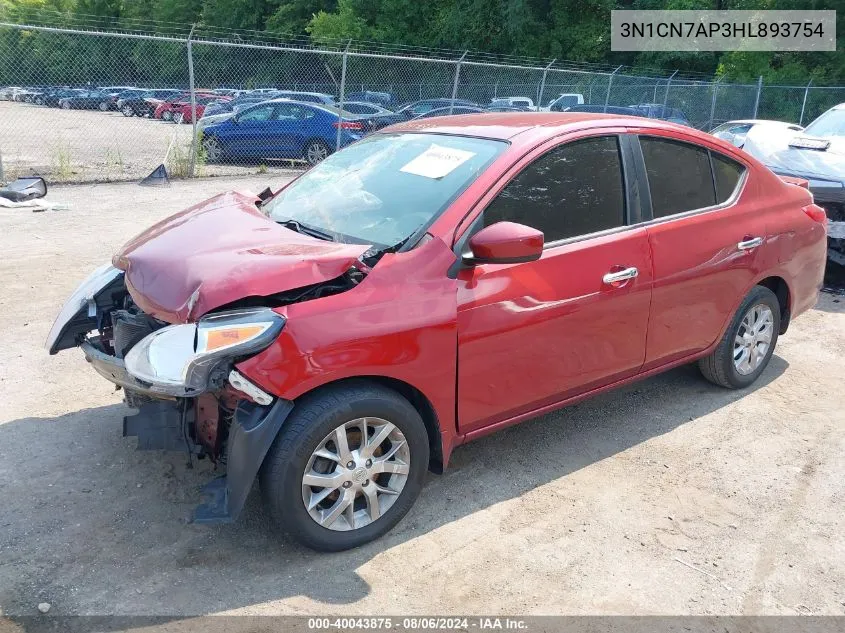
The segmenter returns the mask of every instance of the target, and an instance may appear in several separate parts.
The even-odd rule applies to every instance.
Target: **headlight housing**
[[[207,390],[210,377],[214,369],[233,358],[254,354],[268,347],[278,336],[285,323],[285,318],[266,307],[223,312],[207,316],[195,324],[185,324],[168,326],[153,332],[139,342],[126,354],[125,361],[126,370],[137,379],[150,384],[151,391],[174,396],[192,396]]]

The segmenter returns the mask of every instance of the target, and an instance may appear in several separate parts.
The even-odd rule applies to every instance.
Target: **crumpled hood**
[[[795,175],[809,179],[823,179],[841,182],[845,181],[845,138],[833,137],[825,139],[830,141],[830,146],[825,150],[805,149],[790,147],[789,143],[796,138],[817,138],[802,132],[786,130],[776,126],[763,125],[754,126],[748,133],[743,149],[777,173]]]
[[[161,221],[127,243],[113,258],[113,264],[125,272],[126,286],[137,305],[148,314],[170,323],[195,321],[212,309],[249,296],[265,296],[336,278],[356,263],[369,246],[328,242],[288,230],[264,216],[256,207],[257,197],[249,193],[229,192],[216,196]]]

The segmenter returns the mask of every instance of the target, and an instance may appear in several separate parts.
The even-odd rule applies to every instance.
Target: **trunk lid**
[[[337,278],[354,265],[369,246],[325,241],[284,228],[263,215],[256,207],[257,197],[249,193],[229,192],[216,196],[165,219],[129,241],[113,258],[113,265],[125,272],[125,283],[132,298],[144,312],[169,323],[194,322],[212,309],[246,297],[265,296]]]

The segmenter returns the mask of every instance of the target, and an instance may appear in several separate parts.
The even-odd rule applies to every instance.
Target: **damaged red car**
[[[316,550],[343,550],[370,541],[392,528],[415,502],[427,471],[442,471],[456,446],[504,427],[678,365],[697,361],[705,378],[725,388],[746,388],[761,375],[791,320],[814,305],[822,281],[826,252],[826,218],[801,180],[780,178],[730,144],[689,128],[653,120],[582,113],[488,113],[408,122],[376,133],[336,153],[273,194],[223,193],[158,223],[134,239],[84,281],[63,308],[46,342],[51,353],[79,346],[95,371],[124,390],[126,402],[138,412],[124,418],[123,434],[137,437],[141,449],[187,450],[217,462],[221,475],[208,484],[194,518],[202,524],[235,520],[257,476],[265,503],[281,528]]]

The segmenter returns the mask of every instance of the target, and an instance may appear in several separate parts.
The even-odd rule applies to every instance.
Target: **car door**
[[[764,208],[750,196],[743,196],[747,168],[740,161],[692,142],[685,142],[654,131],[639,136],[640,152],[635,153],[641,158],[645,215],[653,217],[647,228],[654,266],[654,287],[644,370],[685,357],[705,349],[716,341],[760,270],[764,252],[773,247],[768,244]]]
[[[270,122],[274,117],[275,107],[271,102],[252,107],[244,110],[239,113],[230,121],[231,125],[226,126],[226,137],[224,141],[228,151],[237,156],[248,157],[265,157],[273,144],[272,132],[269,128]]]
[[[537,411],[566,399],[635,374],[643,365],[651,288],[651,265],[646,230],[636,226],[639,210],[636,194],[625,182],[631,180],[626,139],[613,133],[565,142],[535,150],[510,171],[506,185],[501,183],[480,202],[484,208],[458,243],[459,250],[472,232],[499,221],[519,222],[543,231],[545,238],[544,254],[535,262],[513,264],[482,264],[457,270],[458,327],[458,426],[462,434]]]
[[[301,158],[305,144],[311,138],[329,136],[327,130],[334,130],[326,123],[321,124],[323,111],[318,108],[304,104],[295,102],[285,103],[276,103],[276,113],[271,125],[272,133],[272,144],[274,155],[279,156]]]

